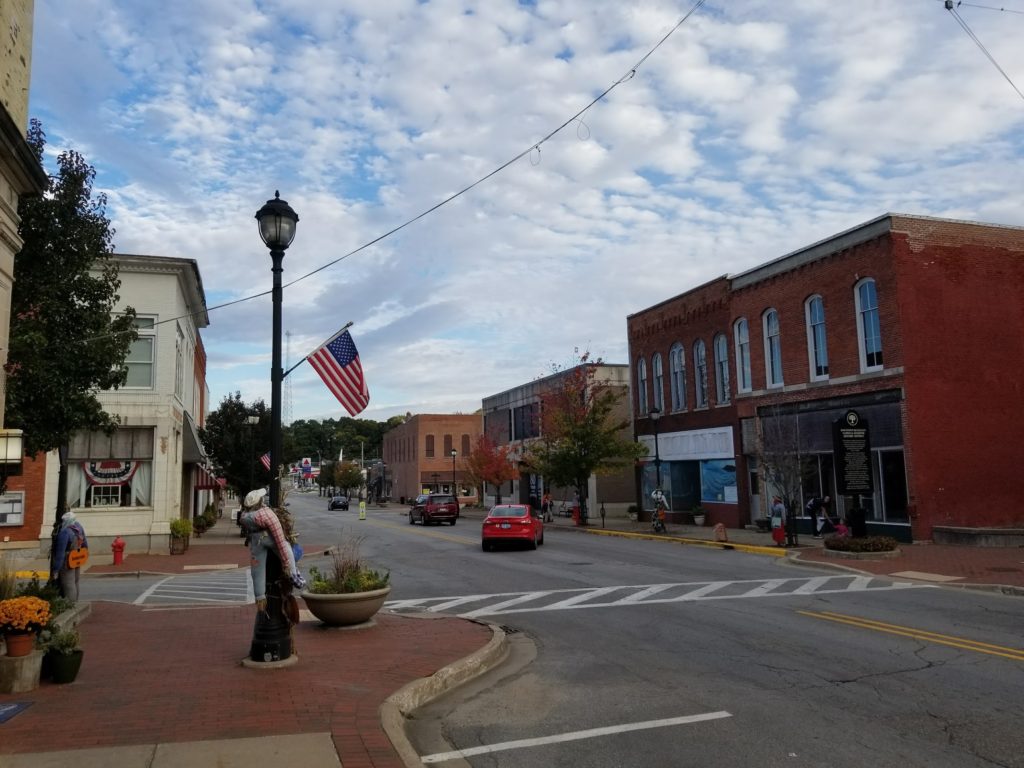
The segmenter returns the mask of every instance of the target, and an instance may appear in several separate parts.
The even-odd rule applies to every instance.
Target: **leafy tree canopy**
[[[27,455],[67,445],[71,434],[79,430],[114,429],[117,420],[102,409],[97,393],[123,385],[128,375],[124,360],[137,335],[134,325],[135,311],[131,306],[114,316],[120,284],[116,264],[111,260],[113,231],[105,214],[106,196],[92,194],[95,171],[77,151],[69,150],[58,155],[58,175],[49,177],[48,187],[41,197],[23,197],[19,204],[21,248],[15,259],[7,374],[6,423],[24,430]],[[41,164],[46,139],[39,120],[32,119],[26,140]]]
[[[239,391],[223,399],[217,409],[209,414],[204,427],[199,430],[200,438],[217,471],[240,496],[257,487],[268,485],[271,478],[270,473],[258,459],[270,449],[271,415],[269,409],[261,399],[249,404],[243,401]],[[258,423],[251,425],[246,420],[251,416],[258,417]]]
[[[498,445],[486,435],[480,435],[464,462],[465,470],[476,483],[480,485],[488,483],[497,487],[497,501],[501,504],[501,486],[505,483],[518,478],[519,474],[518,468],[509,458],[511,446],[505,445]]]
[[[560,374],[541,395],[541,436],[528,445],[524,462],[530,469],[555,485],[575,487],[581,500],[585,499],[587,481],[591,474],[604,475],[629,467],[646,454],[646,448],[632,439],[628,429],[630,421],[621,405],[626,395],[622,388],[596,379],[601,361],[589,362],[589,354],[584,354],[579,365],[567,370],[555,370]]]

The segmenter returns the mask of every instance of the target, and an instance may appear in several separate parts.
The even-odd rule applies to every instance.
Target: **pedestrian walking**
[[[61,596],[77,603],[79,595],[80,568],[88,561],[88,543],[84,529],[73,512],[68,510],[61,518],[61,528],[56,539],[54,555],[51,566],[50,580],[58,585]]]
[[[541,507],[543,518],[545,522],[553,522],[552,507],[552,500],[549,492],[545,492],[542,497]]]
[[[822,539],[822,533],[827,517],[827,506],[830,501],[830,497],[826,494],[823,498],[815,496],[810,499],[805,506],[805,510],[811,519],[811,525],[814,539]]]
[[[772,500],[771,509],[771,530],[772,538],[776,545],[781,547],[786,538],[786,511],[780,495],[775,495]]]

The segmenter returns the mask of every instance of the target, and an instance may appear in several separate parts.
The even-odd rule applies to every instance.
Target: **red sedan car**
[[[488,552],[497,541],[519,541],[527,543],[532,550],[544,544],[544,523],[539,511],[526,504],[509,504],[505,505],[497,505],[492,508],[483,522],[482,531],[482,549]]]

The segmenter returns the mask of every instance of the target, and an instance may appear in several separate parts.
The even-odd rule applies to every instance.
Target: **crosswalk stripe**
[[[909,582],[890,582],[886,578],[845,575],[823,576],[806,578],[743,580],[645,585],[631,585],[508,593],[480,594],[399,600],[386,603],[385,607],[391,611],[420,610],[435,613],[457,610],[474,604],[470,611],[455,614],[465,618],[561,610],[576,610],[592,608],[625,607],[719,600],[773,598],[796,596],[801,597],[849,592],[867,592],[912,589],[935,588],[935,585]]]

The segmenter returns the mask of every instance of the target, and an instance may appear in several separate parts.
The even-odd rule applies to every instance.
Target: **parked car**
[[[434,493],[418,496],[411,508],[409,514],[409,523],[413,524],[418,521],[422,524],[447,522],[451,525],[455,525],[459,516],[459,505],[457,499],[451,494]]]
[[[348,497],[341,495],[336,495],[330,499],[328,506],[328,510],[340,510],[347,511],[349,508],[349,501]]]
[[[540,511],[527,504],[495,505],[489,512],[482,525],[481,534],[482,549],[489,552],[495,543],[502,541],[512,541],[525,542],[532,550],[544,544],[544,523]]]

